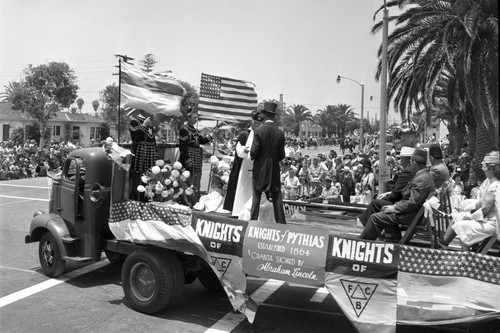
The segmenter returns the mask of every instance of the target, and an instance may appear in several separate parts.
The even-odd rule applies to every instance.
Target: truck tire
[[[222,286],[218,277],[210,267],[206,267],[204,268],[198,272],[198,279],[203,286],[208,289],[213,290],[217,290],[222,289]]]
[[[182,266],[178,258],[175,254],[166,252],[164,253],[148,250],[137,250],[127,257],[122,267],[122,285],[125,296],[133,309],[142,313],[151,314],[155,313],[176,302],[179,298],[182,292],[184,282]]]
[[[42,235],[42,236],[39,242],[39,259],[40,263],[45,275],[52,278],[56,277],[62,274],[65,268],[66,262],[61,256],[61,252],[58,244],[53,234],[49,230]]]
[[[105,253],[107,258],[110,262],[111,264],[118,265],[122,265],[125,260],[127,256],[123,254],[115,252],[109,250],[105,250]]]

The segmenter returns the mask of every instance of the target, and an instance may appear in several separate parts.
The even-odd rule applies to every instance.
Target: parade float
[[[437,250],[396,244],[362,240],[314,225],[314,216],[282,226],[269,221],[251,221],[232,218],[226,214],[193,209],[175,202],[184,195],[189,195],[189,186],[179,185],[187,175],[178,164],[160,164],[144,182],[144,191],[151,200],[147,202],[128,200],[128,177],[126,160],[129,152],[111,143],[114,149],[92,148],[75,150],[64,163],[61,173],[54,176],[48,214],[40,211],[34,214],[26,243],[39,242],[39,258],[44,273],[51,278],[63,273],[67,261],[91,262],[103,259],[102,251],[111,263],[122,263],[122,284],[125,296],[131,307],[138,311],[151,314],[173,305],[182,298],[183,285],[198,279],[206,288],[223,288],[234,309],[245,314],[250,322],[254,321],[258,304],[246,294],[247,276],[265,279],[276,279],[301,285],[326,288],[359,332],[378,331],[395,332],[396,325],[441,325],[472,322],[500,318],[500,258],[481,254]],[[300,205],[288,205],[290,221],[307,211]],[[347,229],[354,227],[348,219],[338,218],[337,223]]]

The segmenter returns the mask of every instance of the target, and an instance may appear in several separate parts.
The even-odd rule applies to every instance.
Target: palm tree
[[[95,112],[95,116],[97,116],[97,112],[99,105],[99,100],[93,100],[92,103],[93,108]]]
[[[291,116],[295,118],[296,123],[295,127],[293,131],[295,135],[299,136],[300,127],[301,123],[305,121],[313,121],[313,117],[309,109],[308,110],[305,106],[301,105],[293,104],[295,105],[290,106],[285,110],[286,114]]]
[[[435,94],[438,83],[446,76],[452,77],[455,84],[446,88],[448,96],[461,95],[464,105],[470,105],[476,124],[475,141],[476,145],[471,147],[471,153],[476,155],[476,167],[491,147],[491,141],[486,140],[495,136],[496,150],[499,145],[498,128],[498,2],[489,0],[396,0],[388,2],[387,6],[398,6],[406,9],[401,15],[390,17],[396,24],[396,28],[388,38],[388,68],[389,74],[388,95],[403,118],[408,118],[415,108],[418,112],[422,107],[427,113],[435,108]],[[378,31],[383,23],[378,23],[373,27],[372,32]],[[380,76],[380,62],[376,78]],[[456,103],[449,107],[456,111]]]
[[[342,138],[346,136],[346,131],[348,123],[354,123],[359,124],[359,120],[353,110],[351,106],[346,104],[338,104],[334,106],[334,119],[338,124],[340,135],[338,135]]]
[[[84,104],[84,102],[83,98],[78,98],[76,101],[78,108],[81,114],[81,112],[82,108]]]

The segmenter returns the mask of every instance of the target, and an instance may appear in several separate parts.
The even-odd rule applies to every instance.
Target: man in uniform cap
[[[358,222],[364,226],[368,221],[368,219],[372,214],[380,212],[382,207],[393,204],[401,200],[403,190],[413,178],[417,172],[417,168],[415,164],[411,163],[411,157],[415,148],[403,146],[400,153],[401,161],[401,166],[404,168],[397,176],[394,188],[389,192],[382,193],[376,199],[372,200],[363,214],[359,217]]]
[[[448,168],[443,160],[443,154],[441,149],[438,144],[431,144],[429,148],[429,157],[431,165],[430,169],[430,173],[433,179],[436,189],[439,189],[443,183],[447,181],[450,177]]]
[[[272,102],[265,102],[261,111],[264,118],[264,124],[257,128],[254,132],[254,141],[250,153],[251,158],[254,162],[253,167],[253,193],[251,215],[251,220],[258,220],[262,192],[265,192],[267,196],[272,198],[275,220],[277,223],[286,224],[281,188],[280,171],[280,163],[285,157],[285,139],[284,132],[280,130],[274,121],[276,114],[277,104]]]
[[[390,238],[394,241],[398,242],[401,238],[401,231],[399,227],[400,224],[409,225],[429,196],[435,189],[434,183],[431,176],[426,167],[427,159],[427,151],[416,147],[411,158],[412,164],[414,164],[417,171],[414,177],[404,189],[402,192],[402,199],[394,204],[388,205],[381,207],[381,212],[376,213],[369,216],[364,229],[360,236],[361,239],[372,240],[377,239],[382,231],[385,230],[386,237]]]

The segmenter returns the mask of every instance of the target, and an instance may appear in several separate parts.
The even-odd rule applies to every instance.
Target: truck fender
[[[49,230],[54,236],[61,250],[61,257],[69,256],[72,251],[68,248],[74,245],[68,244],[63,242],[63,238],[72,238],[70,233],[63,219],[59,215],[50,213],[48,214],[43,214],[35,216],[31,223],[29,236],[28,234],[25,239],[25,243],[30,243],[39,241],[44,233]]]

